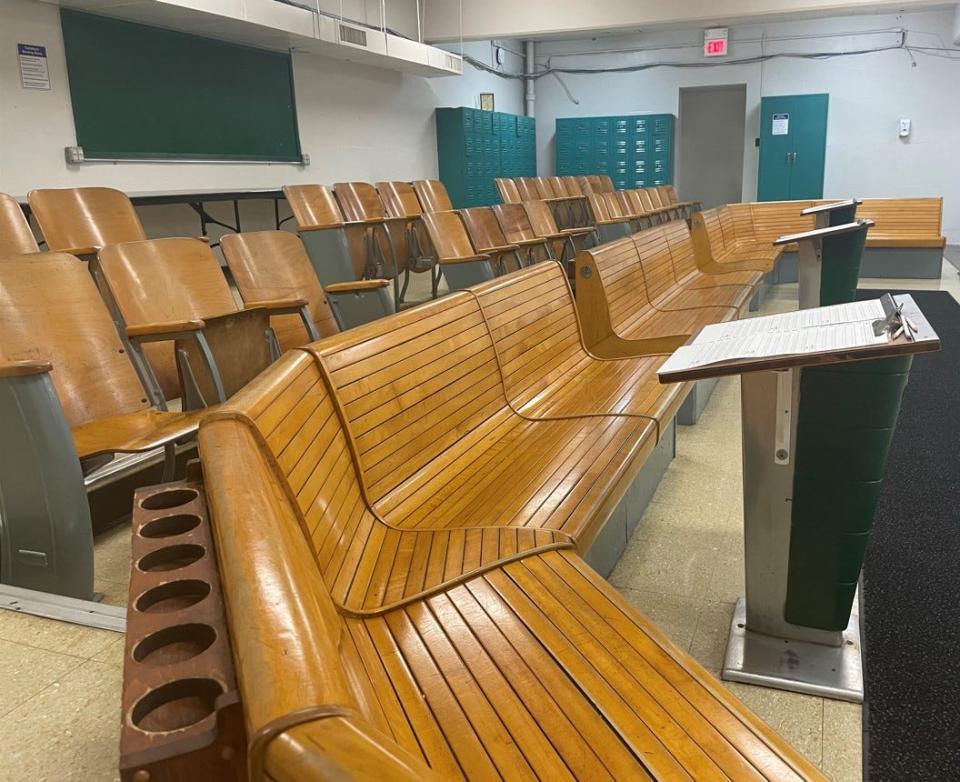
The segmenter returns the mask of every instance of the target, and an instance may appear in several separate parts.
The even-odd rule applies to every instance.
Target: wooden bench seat
[[[867,232],[867,247],[898,247],[944,248],[946,240],[942,233],[942,198],[867,198],[858,206],[857,217],[875,220],[875,225]]]
[[[712,288],[720,286],[755,291],[763,279],[763,272],[748,269],[740,270],[729,270],[703,271],[697,264],[695,251],[689,227],[685,221],[673,221],[662,229],[670,250],[675,278],[679,284],[688,289]]]
[[[349,430],[369,502],[390,525],[407,529],[500,526],[534,527],[561,531],[586,550],[656,444],[657,426],[653,419],[618,416],[533,421],[518,414],[508,405],[494,347],[476,296],[462,292],[309,347],[321,362]]]
[[[542,263],[516,274],[470,289],[479,302],[494,342],[508,400],[513,408],[524,416],[539,419],[575,416],[627,415],[656,420],[657,438],[673,417],[685,397],[686,384],[660,384],[655,372],[666,359],[667,353],[618,360],[598,358],[585,349],[573,298],[562,267],[555,263]]]
[[[237,675],[250,742],[250,779],[293,780],[328,778],[436,780],[510,778],[768,780],[823,779],[814,769],[593,572],[569,548],[545,531],[454,528],[420,532],[387,527],[366,500],[371,490],[338,389],[331,399],[321,372],[328,345],[349,335],[316,343],[314,356],[295,349],[201,425],[200,446]],[[382,321],[380,325],[409,320],[411,310]],[[512,453],[494,449],[493,461],[509,462]],[[520,479],[497,473],[502,489]],[[469,293],[449,297],[476,304]],[[497,517],[493,495],[485,500]],[[383,443],[394,436],[384,426]],[[634,423],[627,417],[604,422]],[[548,476],[549,464],[535,467]]]

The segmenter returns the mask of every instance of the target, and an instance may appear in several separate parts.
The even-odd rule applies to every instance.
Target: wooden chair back
[[[867,242],[873,236],[881,236],[886,239],[896,239],[901,238],[907,241],[913,238],[922,238],[938,241],[942,236],[942,197],[913,197],[911,198],[864,198],[857,211],[858,217],[874,220],[875,224],[869,231]]]
[[[618,333],[621,327],[642,312],[651,308],[650,299],[647,294],[644,271],[639,261],[639,255],[633,236],[629,236],[580,252],[577,257],[577,302],[587,343],[591,345],[613,333]],[[581,259],[590,261],[595,270],[587,285],[581,285]],[[584,304],[581,308],[581,287],[583,291]]]
[[[454,210],[448,193],[442,182],[438,180],[418,180],[411,183],[424,212],[437,212]]]
[[[771,202],[755,202],[750,204],[753,231],[755,240],[764,244],[771,243],[781,235],[808,231],[814,228],[816,218],[812,215],[801,215],[801,211],[815,203],[810,201],[775,201]],[[722,234],[722,228],[720,224],[720,208],[703,210],[704,221],[710,234],[711,246],[715,248],[718,246],[715,242],[723,240],[717,234]],[[858,209],[858,213],[863,217],[862,209]],[[726,247],[721,242],[720,247]]]
[[[313,184],[289,185],[283,187],[283,192],[300,231],[321,228],[333,228],[343,226],[344,219],[339,206],[333,194],[326,186]]]
[[[672,259],[667,239],[662,226],[658,226],[632,235],[643,272],[646,292],[649,299],[654,302],[660,297],[670,292],[678,284],[674,273]]]
[[[665,202],[657,187],[651,187],[643,189],[652,204],[656,208],[661,208],[670,205]]]
[[[5,360],[37,360],[50,362],[53,368],[50,376],[68,422],[72,428],[99,419],[150,408],[147,395],[121,342],[112,319],[86,266],[73,256],[62,253],[42,253],[0,259],[0,355]]]
[[[581,194],[585,196],[589,195],[594,192],[595,189],[591,181],[591,177],[585,176],[575,176],[574,180]]]
[[[564,190],[557,191],[554,187],[553,181],[549,178],[545,177],[537,177],[533,179],[536,188],[541,198],[548,199],[565,196]]]
[[[570,195],[567,191],[563,177],[555,176],[546,178],[546,180],[550,185],[557,197],[565,197]]]
[[[670,252],[675,277],[679,281],[698,271],[698,267],[689,226],[685,220],[676,220],[666,223],[660,228],[667,242]]]
[[[611,177],[607,175],[596,175],[597,184],[601,192],[613,192],[615,189]]]
[[[539,200],[544,197],[537,185],[535,178],[520,177],[514,179],[521,197],[522,201]]]
[[[658,187],[662,193],[667,204],[675,204],[680,202],[680,200],[676,189],[674,185],[664,185]]]
[[[623,205],[626,213],[637,215],[651,211],[644,205],[640,191],[633,189],[618,191],[616,192]]]
[[[640,204],[645,212],[655,211],[659,208],[659,204],[655,203],[648,189],[631,190],[630,192],[634,193]]]
[[[473,246],[460,214],[454,211],[425,212],[422,218],[431,242],[439,259],[451,259],[464,258],[478,254]]]
[[[548,205],[544,202],[540,200],[530,200],[523,203],[529,222],[537,237],[555,237],[559,232],[554,216]]]
[[[39,247],[24,213],[18,202],[8,194],[0,193],[0,258],[23,254],[39,252]]]
[[[477,251],[481,253],[487,252],[491,248],[502,247],[510,243],[498,221],[494,212],[490,207],[474,207],[459,211],[472,244]]]
[[[411,184],[407,182],[398,181],[376,182],[376,188],[386,208],[387,214],[393,217],[403,217],[414,218],[418,217],[423,213],[423,209]]]
[[[507,203],[493,206],[492,210],[508,242],[513,243],[521,241],[527,241],[539,238],[532,226],[525,207],[522,203]]]
[[[558,177],[567,195],[572,196],[582,196],[583,193],[576,177],[570,176]]]
[[[110,244],[145,240],[146,236],[139,218],[129,198],[122,191],[100,187],[85,187],[64,189],[37,189],[28,193],[29,204],[50,251],[74,252],[78,254],[91,254]]]
[[[372,184],[364,182],[341,182],[334,185],[333,190],[337,201],[340,205],[342,213],[347,220],[358,221],[373,219],[382,219],[387,217],[386,209],[376,189]]]
[[[259,301],[293,299],[306,299],[309,314],[320,335],[324,337],[336,334],[339,330],[321,285],[300,238],[293,233],[277,230],[224,234],[221,240],[221,249],[241,297],[248,304]],[[309,343],[311,340],[298,314],[271,315],[270,324],[276,334],[280,346],[283,351]]]
[[[495,178],[495,184],[501,199],[504,204],[519,204],[522,200],[518,186],[512,178]]]
[[[625,205],[616,191],[602,192],[599,197],[604,203],[609,219],[614,219],[627,218],[630,213],[625,209]]]

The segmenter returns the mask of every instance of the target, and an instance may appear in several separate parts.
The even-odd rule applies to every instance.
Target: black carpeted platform
[[[960,780],[960,305],[946,292],[903,291],[912,295],[940,336],[942,351],[915,357],[889,459],[864,566],[862,603],[865,668],[864,778],[872,782],[937,781]],[[883,291],[860,290],[857,298],[876,298]]]

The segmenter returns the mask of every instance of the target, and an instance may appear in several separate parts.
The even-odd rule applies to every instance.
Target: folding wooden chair
[[[421,219],[423,210],[411,184],[405,181],[377,182],[376,188],[389,216],[393,218],[405,220],[404,230],[400,235],[394,236],[395,246],[399,248],[400,256],[405,259],[403,264],[404,278],[400,294],[403,301],[409,284],[411,273],[433,273],[435,260],[430,250],[429,241]]]
[[[556,260],[550,239],[546,237],[538,236],[531,224],[523,203],[494,205],[492,209],[507,242],[527,247],[528,265],[543,260]]]
[[[493,258],[490,254],[478,252],[472,244],[460,214],[454,211],[424,212],[423,221],[433,246],[437,253],[437,267],[445,278],[451,292],[493,279],[496,275]],[[515,246],[500,248],[505,252],[514,252]],[[435,279],[435,285],[439,283],[438,275]]]
[[[395,312],[394,301],[388,291],[389,281],[381,278],[359,279],[364,273],[364,264],[358,264],[356,255],[350,245],[362,244],[362,234],[365,230],[364,224],[345,221],[333,193],[323,185],[292,185],[283,187],[283,191],[298,226],[299,235],[341,330],[353,327]]]
[[[520,203],[522,200],[519,190],[513,179],[512,178],[495,178],[494,182],[500,196],[502,203],[509,204]]]
[[[530,263],[531,259],[529,252],[532,247],[542,245],[542,240],[536,238],[513,243],[507,239],[491,207],[475,207],[459,211],[474,249],[479,253],[490,255],[497,263],[497,271],[501,274],[507,271],[506,259],[512,257],[517,270]]]
[[[260,301],[255,306],[241,308],[236,302],[211,248],[199,239],[170,238],[108,245],[99,252],[100,268],[120,313],[125,333],[135,351],[140,351],[144,344],[155,341],[174,341],[184,409],[194,409],[225,400],[242,387],[280,355],[280,349],[269,323],[272,315],[299,314],[305,324],[310,321],[306,300],[302,298]]]
[[[537,236],[550,242],[553,247],[553,255],[568,266],[573,260],[580,249],[595,245],[600,242],[600,235],[594,227],[574,227],[562,229],[558,228],[549,207],[542,201],[526,201],[523,205],[532,229]]]
[[[438,180],[416,180],[411,183],[424,213],[444,211],[453,211],[453,206],[448,193],[442,182]]]
[[[40,252],[38,245],[24,213],[18,202],[9,195],[0,193],[0,258],[23,254]]]
[[[296,314],[271,315],[270,322],[282,352],[339,332],[339,327],[301,240],[293,233],[275,230],[223,235],[221,242],[221,250],[246,307],[257,307],[262,302],[288,299],[305,300],[308,318]]]

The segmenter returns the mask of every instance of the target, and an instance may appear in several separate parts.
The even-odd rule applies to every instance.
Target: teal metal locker
[[[446,187],[455,209],[500,203],[494,182],[496,177],[536,176],[536,157],[535,124],[532,118],[500,112],[489,112],[465,107],[455,108],[437,108],[436,114],[439,177]]]
[[[780,200],[813,199],[823,198],[823,188],[829,94],[810,94],[805,95],[773,96],[763,97],[761,103],[761,125],[758,182],[758,201]]]

